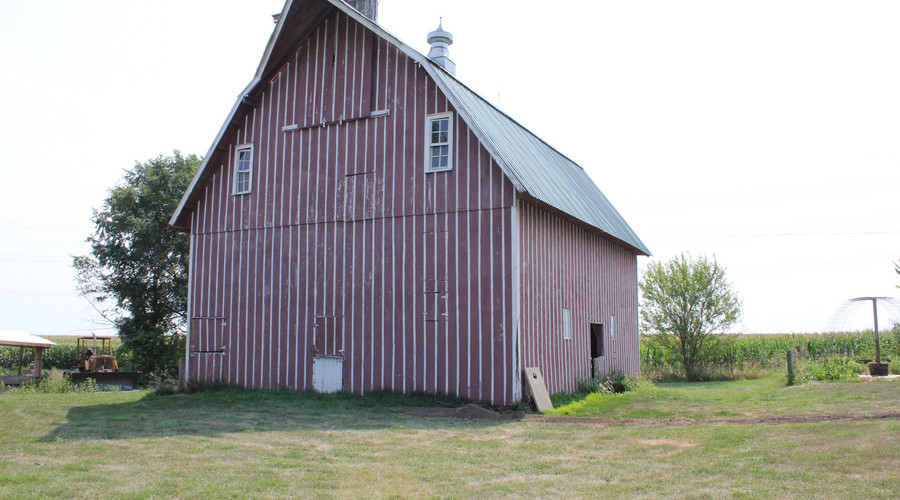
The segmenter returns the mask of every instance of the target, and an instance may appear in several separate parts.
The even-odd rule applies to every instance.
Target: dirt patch
[[[521,420],[525,413],[520,412],[498,412],[473,404],[469,404],[465,406],[454,408],[430,407],[416,408],[407,413],[410,415],[420,417],[428,417],[451,418],[467,420],[502,421]]]

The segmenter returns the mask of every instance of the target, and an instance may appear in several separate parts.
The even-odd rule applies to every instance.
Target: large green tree
[[[162,376],[176,375],[178,358],[184,351],[189,249],[188,235],[167,229],[168,222],[200,163],[196,155],[183,156],[176,150],[172,156],[159,157],[135,164],[115,187],[111,188],[101,210],[95,210],[92,219],[96,227],[94,233],[86,240],[92,246],[90,255],[73,257],[79,292],[93,302],[117,328],[125,352],[134,368]]]
[[[654,340],[680,363],[687,380],[696,380],[699,374],[700,363],[706,353],[716,345],[718,334],[727,330],[737,322],[740,316],[741,303],[725,276],[725,269],[714,258],[710,260],[705,257],[695,259],[682,254],[670,261],[650,263],[643,275],[639,285],[642,300],[640,313],[642,333],[655,333]]]

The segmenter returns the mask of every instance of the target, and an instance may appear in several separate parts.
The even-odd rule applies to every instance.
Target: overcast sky
[[[426,36],[443,16],[443,26],[456,37],[450,53],[462,81],[585,168],[653,253],[638,265],[684,253],[717,257],[744,303],[743,332],[820,332],[832,326],[851,328],[871,326],[871,306],[834,325],[829,320],[845,299],[860,296],[899,296],[894,265],[900,258],[900,27],[900,1],[619,1],[589,0],[548,3],[544,1],[381,0],[379,21],[386,29],[420,52],[427,52]],[[86,254],[92,208],[100,208],[107,192],[134,163],[176,150],[205,155],[236,97],[253,76],[274,25],[270,15],[281,10],[281,0],[194,0],[122,1],[4,0],[0,6],[0,155],[0,329],[28,330],[38,335],[111,333],[75,291],[70,255]],[[900,308],[881,316],[900,320]]]

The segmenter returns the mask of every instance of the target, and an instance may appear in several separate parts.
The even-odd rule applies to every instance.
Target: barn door
[[[322,393],[332,393],[341,391],[343,388],[343,356],[315,356],[313,359],[313,387],[315,391]]]

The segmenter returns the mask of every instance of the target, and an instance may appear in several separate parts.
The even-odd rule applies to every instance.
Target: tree
[[[110,190],[102,208],[94,211],[92,220],[97,228],[87,241],[92,246],[90,255],[73,257],[73,264],[77,271],[77,284],[79,292],[90,300],[101,313],[117,327],[125,354],[135,369],[164,376],[176,375],[179,355],[183,355],[187,296],[189,237],[185,234],[167,229],[168,222],[200,163],[196,155],[183,156],[177,151],[170,157],[159,157],[138,164],[126,171],[122,181]]]
[[[723,332],[736,323],[740,316],[740,301],[725,277],[725,270],[713,257],[711,261],[702,256],[696,260],[683,254],[667,262],[651,262],[639,283],[642,300],[640,315],[642,333],[657,333],[655,340],[680,363],[687,380],[696,380],[700,363],[706,353],[714,347],[718,339],[717,333]]]

